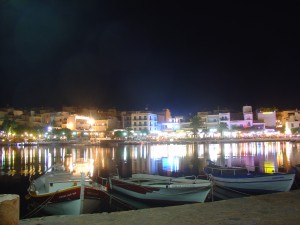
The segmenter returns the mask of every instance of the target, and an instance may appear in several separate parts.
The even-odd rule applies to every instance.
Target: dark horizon
[[[155,110],[167,108],[179,114],[223,108],[228,108],[241,111],[243,105],[250,105],[254,108],[265,107],[274,107],[282,109],[298,109],[298,78],[300,70],[300,59],[298,53],[300,49],[300,16],[295,5],[291,3],[271,4],[266,3],[226,2],[212,3],[191,2],[121,1],[91,1],[84,3],[80,1],[70,2],[55,0],[47,2],[34,0],[27,2],[1,1],[0,6],[0,26],[2,31],[0,37],[0,71],[1,75],[0,106],[10,105],[17,107],[50,106],[58,108],[64,105],[87,106],[125,110],[149,108]]]

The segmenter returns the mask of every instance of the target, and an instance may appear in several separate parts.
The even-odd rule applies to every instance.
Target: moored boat
[[[53,166],[44,174],[31,182],[28,191],[26,198],[30,200],[33,210],[38,211],[40,210],[47,215],[75,215],[98,212],[103,201],[109,196],[105,186],[97,183],[84,173],[76,174],[64,170],[64,167],[60,166]]]
[[[113,191],[117,191],[133,198],[138,199],[149,204],[154,205],[173,205],[199,202],[204,203],[211,189],[211,182],[207,180],[199,179],[194,179],[194,180],[182,178],[176,178],[164,176],[143,174],[134,174],[128,178],[122,178],[115,176],[110,178],[111,187]]]
[[[216,165],[212,162],[210,160],[208,165],[204,167],[204,171],[209,178],[213,183],[215,185],[244,193],[253,194],[264,194],[278,192],[288,192],[291,188],[295,179],[295,172],[287,173],[281,173],[277,172],[271,173],[261,173],[250,171],[246,168],[240,167],[224,167]]]

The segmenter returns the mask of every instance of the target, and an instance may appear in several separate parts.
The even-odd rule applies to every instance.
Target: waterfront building
[[[220,127],[220,123],[225,123],[228,130],[244,129],[248,128],[252,128],[257,130],[261,130],[265,129],[265,123],[260,121],[256,121],[252,118],[254,118],[252,108],[251,106],[243,106],[243,110],[242,113],[233,113],[228,111],[222,110],[217,110],[213,111],[214,114],[210,114],[211,112],[198,112],[197,115],[201,120],[203,123],[203,129],[207,130],[211,133],[217,133]]]
[[[291,110],[281,111],[280,114],[279,113],[281,123],[279,124],[284,127],[285,127],[285,134],[292,134],[297,131],[298,131],[299,134],[300,122],[300,111],[296,110]]]
[[[63,111],[61,112],[52,112],[50,115],[50,123],[47,121],[46,120],[44,124],[48,124],[54,128],[58,129],[65,128],[66,128],[67,124],[68,117],[71,115],[67,112],[63,112]]]
[[[299,130],[300,126],[300,121],[292,120],[290,121],[286,121],[285,124],[285,134],[292,134],[295,132],[293,131],[294,129],[296,133],[299,133],[300,129]]]
[[[141,133],[143,131],[149,131],[150,133],[154,133],[161,130],[161,122],[158,122],[158,116],[160,119],[160,121],[165,121],[167,117],[168,118],[169,118],[171,114],[169,110],[166,110],[157,114],[150,111],[125,111],[121,112],[121,120],[122,128],[125,129],[131,129],[137,133]]]
[[[184,123],[185,125],[183,118],[183,116],[177,116],[173,118],[169,118],[168,121],[160,123],[160,129],[158,130],[161,130],[163,132],[170,132],[183,129],[184,127]]]
[[[163,123],[170,122],[171,118],[172,120],[171,111],[168,109],[163,109],[163,111],[155,113],[157,114],[157,119],[158,123]]]
[[[94,120],[92,118],[75,114],[76,115],[70,115],[67,120],[67,128],[73,131],[87,131],[91,129],[92,124],[94,124]]]
[[[147,130],[150,132],[157,131],[158,129],[157,116],[158,115],[148,111],[134,111],[136,112],[131,112],[131,127],[134,131],[138,131],[142,132],[143,130]]]
[[[64,106],[62,111],[56,111],[50,108],[35,108],[27,110],[17,109],[10,107],[0,109],[0,126],[5,118],[13,119],[17,124],[30,127],[46,127],[50,126],[57,129],[66,128],[79,132],[86,131],[91,135],[96,132],[102,135],[109,130],[120,129],[131,129],[137,133],[147,130],[151,133],[165,133],[172,134],[183,132],[190,132],[190,120],[185,120],[185,116],[178,116],[172,117],[170,109],[164,109],[160,112],[142,111],[126,111],[121,112],[114,109],[103,110],[95,108],[68,107]],[[300,111],[297,110],[273,111],[269,109],[260,109],[253,112],[252,106],[243,106],[242,112],[232,112],[227,109],[202,112],[197,112],[197,116],[201,118],[202,124],[199,131],[203,133],[208,131],[216,133],[220,131],[221,123],[225,123],[227,128],[232,131],[237,130],[250,130],[263,131],[270,128],[274,129],[276,128],[285,127],[285,134],[291,134],[297,130],[300,126]]]
[[[104,132],[108,130],[109,126],[109,121],[107,120],[102,120],[98,119],[100,120],[94,120],[94,122],[91,127],[91,130],[97,132]]]
[[[123,111],[122,113],[121,111],[121,127],[125,129],[127,129],[131,128],[131,112],[127,111]]]
[[[265,123],[265,127],[271,129],[275,129],[276,127],[276,111],[262,111],[262,110],[257,112],[257,118]]]

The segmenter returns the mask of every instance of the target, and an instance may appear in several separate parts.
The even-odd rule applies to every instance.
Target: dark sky
[[[300,36],[300,16],[297,6],[290,2],[258,1],[263,3],[255,4],[251,1],[148,1],[144,0],[132,1],[128,0],[86,1],[41,0],[32,1],[0,0],[0,71],[1,75],[0,106],[28,107],[39,106],[49,106],[60,107],[64,105],[87,106],[96,106],[102,108],[114,107],[120,110],[143,110],[146,106],[151,110],[169,109],[176,114],[223,108],[235,109],[241,111],[243,105],[251,105],[255,108],[260,107],[276,107],[282,109],[299,108]]]

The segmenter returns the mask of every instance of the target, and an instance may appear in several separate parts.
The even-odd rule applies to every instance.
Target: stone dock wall
[[[300,190],[264,195],[239,198],[212,202],[189,204],[178,206],[152,208],[137,210],[125,211],[108,213],[90,214],[75,216],[52,216],[20,220],[20,225],[107,225],[150,225],[154,224],[165,225],[175,225],[179,224],[186,225],[300,225]]]

